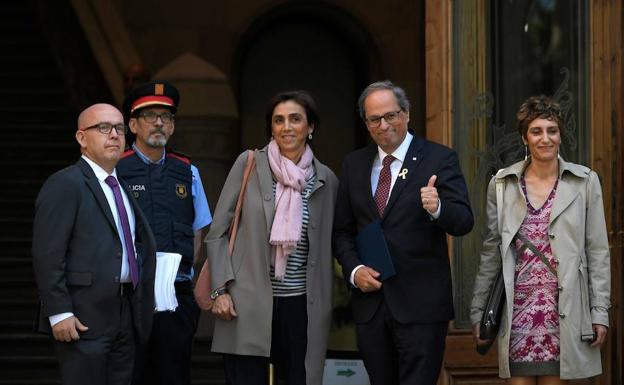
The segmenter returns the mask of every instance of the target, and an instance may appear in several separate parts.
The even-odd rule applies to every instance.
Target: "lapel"
[[[380,218],[379,216],[373,193],[371,189],[371,176],[374,160],[378,153],[378,149],[376,145],[370,145],[364,149],[363,155],[363,159],[361,163],[362,167],[357,167],[355,171],[354,180],[355,187],[353,191],[358,192],[365,191],[366,202],[365,203],[372,217]]]
[[[502,252],[504,256],[506,251],[516,234],[525,218],[527,210],[527,203],[519,181],[521,176],[529,161],[526,160],[515,163],[505,168],[498,171],[494,178],[503,181],[503,207],[497,207],[497,210],[503,210],[503,219],[501,239],[503,249]]]
[[[517,178],[511,178],[511,177],[506,180],[504,184],[503,201],[503,205],[502,209],[504,214],[503,217],[503,224],[501,238],[503,249],[503,255],[505,255],[507,249],[510,245],[523,222],[527,212],[527,205],[525,197],[522,191]]]
[[[320,167],[319,168],[320,163],[316,157],[314,157],[313,164],[314,169],[316,174],[316,178],[314,186],[311,192],[311,196],[319,189],[324,186],[327,179],[327,174],[325,169]]]
[[[552,224],[555,220],[576,198],[579,193],[568,181],[567,178],[564,177],[559,179],[555,198],[553,204],[552,212],[551,212],[549,224]]]
[[[268,160],[267,146],[266,145],[263,149],[255,150],[254,158],[256,163],[255,167],[258,179],[259,186],[262,199],[266,223],[268,232],[270,233],[275,212],[275,201],[273,191],[273,179]],[[249,193],[249,186],[246,192]]]
[[[149,239],[144,239],[143,234],[144,229],[143,225],[146,221],[141,210],[137,200],[133,197],[132,193],[129,189],[127,183],[118,175],[118,180],[120,185],[124,191],[129,201],[134,215],[135,221],[135,251],[139,265],[143,265],[145,261],[143,257],[143,250],[137,246],[137,243],[149,242]]]
[[[557,190],[549,223],[552,224],[557,218],[576,198],[580,194],[578,190],[577,178],[581,178],[584,179],[588,177],[591,170],[587,167],[565,161],[561,158],[559,158],[559,180]]]
[[[575,176],[583,178],[587,176],[589,169],[567,162],[560,158],[559,161],[559,179],[549,223],[552,224],[557,217],[574,201],[579,193],[577,189],[571,184],[565,173],[569,172]],[[515,175],[516,179],[516,190],[520,197],[513,197],[514,201],[519,205],[521,200],[524,204],[522,210],[516,207],[509,217],[514,219],[513,227],[509,226],[510,230],[513,230],[513,235],[518,230],[526,213],[526,201],[519,185],[518,181],[522,173],[529,163],[529,159],[514,164],[500,171],[496,177],[503,178],[510,175]],[[517,219],[521,222],[516,225]]]
[[[422,160],[424,151],[423,150],[424,140],[414,135],[407,152],[398,176],[392,189],[390,197],[384,211],[384,218],[387,217],[394,204],[395,204],[404,188],[416,174],[416,170]]]
[[[321,164],[315,157],[313,161],[313,166],[315,170],[316,175],[315,182],[309,197],[308,198],[308,202],[310,219],[311,221],[313,213],[321,213],[322,216],[323,208],[323,200],[315,199],[315,192],[324,186],[327,180],[327,172],[324,167],[320,167]]]
[[[95,174],[89,165],[84,159],[80,158],[76,164],[82,171],[85,178],[85,182],[92,193],[115,234],[119,236],[115,222],[112,213],[111,209],[102,189],[100,183]]]

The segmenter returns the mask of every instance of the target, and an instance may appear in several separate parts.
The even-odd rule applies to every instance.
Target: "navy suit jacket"
[[[352,307],[355,321],[359,323],[366,322],[372,318],[383,298],[395,319],[402,323],[418,322],[423,323],[448,321],[453,318],[452,282],[446,235],[460,236],[469,232],[473,225],[473,216],[464,178],[460,169],[456,152],[444,146],[414,136],[406,155],[401,170],[408,169],[405,179],[398,177],[390,195],[381,224],[397,274],[383,282],[381,291],[366,293],[352,287]],[[360,230],[379,217],[371,189],[371,173],[374,159],[378,152],[377,145],[370,145],[347,155],[344,161],[338,192],[335,214],[333,242],[335,255],[342,267],[345,280],[349,283],[350,274],[356,266],[361,264],[355,245],[355,237]],[[436,187],[441,201],[441,211],[438,219],[433,220],[422,206],[420,192],[433,174],[437,175]]]
[[[99,182],[89,164],[82,157],[77,163],[53,174],[44,184],[36,200],[32,248],[34,270],[40,298],[40,306],[36,324],[37,331],[51,333],[48,316],[72,311],[89,330],[81,334],[81,338],[96,338],[119,324],[121,298],[119,294],[122,246],[110,207]],[[135,248],[137,252],[139,271],[139,283],[131,299],[132,312],[136,338],[140,341],[145,340],[150,334],[154,306],[155,243],[152,233],[144,216],[125,183],[120,181],[120,186],[124,188],[135,215]]]

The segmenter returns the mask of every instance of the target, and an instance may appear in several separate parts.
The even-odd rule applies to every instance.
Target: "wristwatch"
[[[218,288],[212,291],[210,295],[211,300],[215,300],[217,297],[227,293],[227,288],[225,287],[220,287],[222,288]]]

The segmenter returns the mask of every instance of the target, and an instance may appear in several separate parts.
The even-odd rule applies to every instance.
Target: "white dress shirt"
[[[131,282],[128,260],[128,251],[124,239],[123,231],[120,220],[112,188],[106,184],[105,179],[110,175],[96,163],[84,155],[81,157],[87,162],[94,172],[98,180],[106,198],[116,225],[123,251],[120,275],[120,282]],[[132,207],[126,194],[120,183],[120,189],[124,204],[127,213],[133,244],[135,240],[135,216]],[[70,312],[63,313],[49,316],[51,326],[74,315]],[[117,179],[116,170],[114,169],[111,175]],[[136,258],[136,253],[134,257]]]
[[[396,159],[390,164],[391,179],[390,192],[392,192],[399,173],[402,168],[407,152],[413,139],[413,136],[408,131],[403,141],[395,151],[391,154],[387,154],[378,146],[378,153],[374,158],[371,174],[371,190],[373,197],[376,191],[381,171],[383,167],[383,160],[387,155],[391,155]],[[350,274],[350,281],[352,285],[357,287],[354,280],[356,271],[365,265],[357,265]],[[438,219],[441,211],[441,204],[438,199],[438,208],[436,212],[429,215],[434,219]],[[392,193],[390,193],[386,201],[387,203]]]
[[[391,154],[395,159],[390,166],[391,178],[390,193],[393,188],[404,161],[406,155],[413,138],[413,136],[408,131],[403,141],[395,151]],[[373,162],[371,177],[371,191],[373,196],[375,195],[381,171],[383,167],[383,160],[388,154],[383,151],[379,146],[378,149],[378,153]],[[388,200],[389,198],[391,194],[388,194]]]

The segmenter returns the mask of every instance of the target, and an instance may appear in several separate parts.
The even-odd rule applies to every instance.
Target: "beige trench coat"
[[[553,254],[559,263],[557,269],[559,293],[558,310],[560,314],[560,375],[562,379],[585,378],[602,373],[599,348],[591,348],[589,339],[593,336],[592,323],[608,325],[608,309],[610,305],[610,256],[600,182],[597,174],[586,167],[560,160],[559,165],[560,176],[548,231]],[[473,324],[480,320],[491,284],[502,263],[505,286],[506,301],[498,337],[499,375],[503,378],[510,378],[509,363],[509,338],[511,326],[512,306],[514,294],[515,252],[512,242],[526,215],[526,201],[519,183],[519,179],[528,162],[522,161],[499,171],[489,183],[487,202],[488,234],[483,244],[479,269],[476,279],[471,308],[471,320]],[[504,179],[502,230],[499,235],[497,216],[496,178]]]
[[[270,274],[271,255],[269,241],[269,236],[275,210],[272,177],[266,147],[255,151],[256,166],[249,180],[232,257],[228,257],[228,231],[242,182],[242,176],[247,160],[246,153],[240,154],[227,178],[219,199],[209,233],[205,239],[211,275],[212,290],[227,283],[238,317],[231,321],[216,320],[212,348],[214,352],[245,355],[270,356],[271,345],[272,293]],[[308,227],[309,247],[307,274],[307,312],[308,316],[307,349],[305,361],[307,385],[321,385],[329,330],[331,321],[332,296],[333,258],[331,247],[331,235],[334,207],[338,181],[335,174],[315,158],[313,162],[316,174],[315,187],[309,198],[309,223]]]

